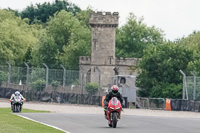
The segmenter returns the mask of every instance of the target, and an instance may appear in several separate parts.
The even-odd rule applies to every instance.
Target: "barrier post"
[[[167,111],[171,111],[171,99],[166,99],[166,109]]]

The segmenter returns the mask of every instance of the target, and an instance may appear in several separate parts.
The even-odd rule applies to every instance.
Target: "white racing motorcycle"
[[[23,101],[21,97],[22,96],[14,96],[13,100],[11,100],[11,110],[14,112],[12,113],[17,112],[21,112],[24,99]]]

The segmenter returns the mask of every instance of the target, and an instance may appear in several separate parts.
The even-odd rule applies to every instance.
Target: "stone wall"
[[[121,57],[120,59],[116,59],[116,66],[136,66],[140,59],[138,58],[123,58]]]
[[[90,65],[91,63],[91,57],[89,56],[80,56],[79,59],[79,64]]]

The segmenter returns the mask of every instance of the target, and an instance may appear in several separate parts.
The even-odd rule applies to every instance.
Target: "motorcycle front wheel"
[[[16,107],[16,112],[20,112],[20,106],[18,104]]]
[[[117,112],[113,112],[112,117],[112,127],[115,128],[116,128],[117,124]]]

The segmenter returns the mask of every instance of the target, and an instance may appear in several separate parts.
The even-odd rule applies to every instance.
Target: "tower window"
[[[93,40],[94,44],[94,50],[96,50],[97,40],[95,39]]]
[[[113,56],[109,56],[108,59],[109,59],[109,63],[112,64],[112,62]]]

